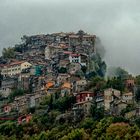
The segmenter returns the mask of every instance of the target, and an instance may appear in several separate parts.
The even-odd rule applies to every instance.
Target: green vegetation
[[[135,107],[131,105],[128,105],[126,108],[121,111],[121,115],[124,116],[125,114],[126,113],[131,111],[135,109]]]
[[[9,96],[9,102],[15,101],[14,100],[15,97],[24,95],[24,90],[22,89],[16,89],[13,91],[12,92]]]
[[[129,73],[124,69],[120,67],[112,67],[108,68],[108,76],[111,77],[118,77],[125,78],[129,76]]]
[[[67,69],[65,67],[61,67],[58,71],[60,73],[67,73]]]
[[[113,77],[115,78],[108,79],[107,83],[107,87],[111,87],[118,90],[123,91],[125,91],[125,83],[124,79],[123,79],[120,77]]]
[[[14,58],[15,54],[14,48],[10,47],[6,48],[4,48],[2,52],[2,54],[3,58],[7,59]]]
[[[139,124],[140,120],[139,118],[134,121],[136,122],[131,123],[123,117],[116,117],[104,116],[104,108],[97,109],[95,104],[91,108],[91,115],[92,116],[79,118],[79,122],[74,122],[72,117],[69,121],[66,117],[66,121],[62,118],[57,121],[57,117],[58,118],[64,114],[61,113],[66,113],[71,107],[71,103],[75,103],[75,98],[71,96],[61,97],[49,96],[44,99],[45,100],[41,103],[40,108],[46,108],[46,104],[50,107],[49,110],[45,111],[45,110],[41,113],[36,113],[36,110],[34,113],[32,120],[28,123],[23,123],[19,126],[16,121],[6,121],[8,122],[2,121],[0,123],[0,139],[5,140],[13,140],[17,139],[22,140],[109,140],[107,139],[112,140],[116,139],[119,140],[125,139],[124,140],[132,139],[136,140],[140,138],[140,128]],[[128,109],[131,108],[128,105]],[[57,94],[59,95],[59,91]]]

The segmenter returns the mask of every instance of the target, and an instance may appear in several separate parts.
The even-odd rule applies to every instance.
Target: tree
[[[81,123],[80,127],[86,129],[92,129],[93,127],[94,125],[95,127],[95,121],[91,118],[85,118]]]
[[[43,131],[42,131],[38,137],[38,140],[47,140],[47,133]]]
[[[90,88],[92,88],[97,91],[100,90],[102,90],[106,88],[106,80],[105,82],[104,78],[97,76],[91,79]]]
[[[138,75],[137,77],[136,75],[135,82],[136,86],[135,87],[135,98],[138,103],[140,100],[140,75]]]
[[[132,105],[126,105],[128,106],[121,111],[121,115],[124,116],[125,114],[126,113],[131,111],[135,109],[136,108]]]
[[[140,128],[140,117],[136,118],[135,122],[138,127]]]
[[[85,129],[73,129],[75,130],[71,130],[73,131],[71,132],[66,136],[65,136],[60,140],[84,140],[82,139],[86,138],[86,134],[84,130]]]
[[[116,139],[115,138],[120,140],[124,139],[128,132],[129,134],[130,130],[130,126],[126,123],[114,123],[116,124],[112,124],[107,128],[106,132],[106,136],[108,136],[108,138],[112,139]]]
[[[0,134],[7,136],[11,136],[15,134],[16,132],[16,127],[17,129],[16,124],[15,122],[8,121],[3,123],[0,125]]]
[[[120,77],[114,77],[110,79],[108,79],[107,84],[107,86],[105,87],[109,88],[113,88],[121,91],[125,91],[125,88],[124,79],[123,79]]]
[[[14,51],[22,53],[23,45],[24,44],[16,44],[14,48]]]
[[[140,75],[138,75],[137,77],[136,75],[135,81],[136,85],[140,85]]]
[[[76,101],[75,97],[73,96],[67,96],[65,97],[61,97],[55,101],[54,100],[53,105],[54,109],[58,109],[59,111],[64,112],[67,110],[68,110],[72,107],[72,103],[73,105]]]
[[[67,73],[67,69],[65,67],[61,67],[58,71],[60,73]]]
[[[99,120],[101,121],[97,123],[99,124],[97,124],[95,129],[93,129],[92,134],[92,139],[100,138],[100,137],[105,135],[106,130],[110,125],[112,122],[112,117],[108,117],[110,118],[104,118],[101,120]]]
[[[24,90],[22,89],[15,89],[15,90],[11,92],[13,93],[10,93],[9,97],[9,101],[12,102],[16,96],[20,96],[24,95]]]
[[[12,58],[16,57],[15,56],[14,48],[8,47],[9,48],[4,48],[2,52],[2,54],[3,58],[7,59]]]
[[[81,69],[84,74],[86,74],[87,68],[86,66],[82,66]]]
[[[22,36],[24,37],[21,37],[22,42],[26,45],[25,46],[31,43],[31,38],[29,36],[25,35]]]
[[[128,77],[129,75],[129,73],[124,69],[120,67],[110,67],[108,70],[108,74],[106,74],[110,77],[119,77],[123,78],[123,79]]]
[[[78,70],[75,72],[75,76],[80,77],[80,78],[84,77],[84,74],[82,70]]]
[[[91,108],[91,114],[93,118],[93,119],[98,120],[99,120],[103,119],[104,115],[104,108],[97,108],[96,105],[92,105]]]
[[[113,123],[117,123],[120,122],[118,123],[123,122],[128,123],[129,121],[123,117],[119,116],[117,116],[113,118]]]

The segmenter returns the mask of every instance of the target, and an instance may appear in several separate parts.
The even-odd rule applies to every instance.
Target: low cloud
[[[139,38],[140,34],[139,27],[140,29],[140,14],[139,9],[140,1],[136,0],[105,0],[70,0],[10,0],[0,0],[0,49],[2,50],[3,47],[13,46],[15,44],[20,42],[20,38],[25,34],[27,35],[44,33],[45,34],[49,33],[62,31],[66,32],[73,31],[77,32],[77,30],[81,29],[92,34],[96,34],[100,39],[106,51],[105,55],[105,59],[109,66],[121,66],[131,72],[135,74],[139,74],[140,69],[139,60],[140,48],[139,46],[140,42]]]

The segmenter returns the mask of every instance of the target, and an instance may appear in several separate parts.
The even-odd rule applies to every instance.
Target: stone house
[[[92,105],[94,104],[94,102],[89,100],[85,101],[83,101],[75,104],[74,106],[76,109],[77,110],[82,110],[84,114],[84,116],[90,116],[91,114],[90,110]],[[74,107],[73,110],[74,112]]]
[[[47,46],[45,49],[45,59],[50,59],[58,54],[58,52],[63,52],[63,48],[60,46],[56,46],[52,44],[52,45]]]
[[[137,106],[136,109],[136,116],[140,116],[140,106]]]
[[[35,45],[31,46],[29,51],[28,52],[30,56],[42,56],[40,55],[45,56],[45,51],[46,45],[44,44],[39,46],[37,45]]]
[[[136,116],[136,110],[136,109],[129,112],[125,113],[125,117],[126,119],[130,119]]]
[[[78,35],[74,34],[70,34],[69,37],[69,46],[75,45],[79,45],[80,44],[80,40]]]
[[[81,66],[80,63],[71,63],[67,66],[68,70],[68,73],[73,74],[77,73],[76,72],[76,71],[81,70]]]
[[[25,112],[29,107],[29,99],[28,101],[26,95],[23,96],[15,97],[14,103],[15,105],[15,109],[20,113]]]
[[[27,100],[30,102],[28,103],[30,108],[39,106],[39,105],[43,100],[45,96],[46,98],[47,94],[45,90],[39,90],[41,91],[37,91],[33,94],[28,94],[27,96]]]
[[[60,85],[65,82],[71,81],[70,80],[70,75],[68,74],[59,74],[57,78],[57,84]]]
[[[126,79],[125,83],[126,85],[126,87],[130,87],[135,85],[135,83],[134,79]]]
[[[18,78],[14,77],[6,77],[8,78],[4,78],[1,83],[1,86],[0,93],[2,97],[8,97],[13,90],[17,87],[18,83]]]
[[[128,104],[124,101],[120,99],[121,100],[116,100],[111,102],[110,104],[111,108],[110,106],[111,114],[114,115],[120,115],[121,111],[126,108]]]
[[[91,46],[94,42],[96,37],[95,35],[91,35],[86,33],[83,32],[85,31],[80,30],[80,32],[79,30],[77,34],[72,33],[70,34],[69,35],[69,44],[70,46],[73,45],[90,44]]]
[[[13,103],[15,104],[14,110],[15,109],[20,113],[26,112],[28,108],[29,109],[30,108],[39,106],[39,105],[44,98],[44,97],[48,95],[46,94],[45,90],[41,90],[37,91],[35,93],[31,94],[27,94],[23,96],[15,97],[15,99]]]
[[[114,96],[118,98],[120,98],[121,93],[119,92],[121,91],[114,89],[111,88],[104,90],[104,106],[106,111],[110,110],[111,107],[110,104],[113,100],[114,102]]]
[[[30,79],[30,74],[28,73],[29,74],[24,73],[23,75],[23,73],[19,76],[18,83],[19,88],[22,88],[24,90],[29,90],[30,86],[30,82],[31,84]]]
[[[54,80],[52,81],[57,81],[57,77],[56,73],[55,75],[53,71],[49,72],[48,72],[46,76],[45,75],[46,79],[47,82]]]
[[[62,67],[67,68],[68,64],[69,64],[69,60],[61,60],[60,59],[59,64],[60,69]]]
[[[125,80],[125,85],[127,89],[131,92],[135,92],[134,91],[135,82],[133,78],[130,78]]]
[[[87,80],[86,79],[83,79],[76,81],[75,86],[76,84],[76,92],[79,92],[84,91],[87,85]]]
[[[134,102],[134,98],[132,97],[134,97],[132,92],[128,92],[130,93],[124,93],[122,94],[122,98],[125,102],[129,104],[133,104]]]

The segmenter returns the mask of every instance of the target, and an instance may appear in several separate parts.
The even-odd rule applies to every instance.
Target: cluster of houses
[[[3,64],[2,62],[0,65],[1,78],[0,85],[0,96],[2,100],[1,103],[5,112],[8,112],[12,110],[16,110],[21,113],[25,110],[30,107],[34,107],[38,106],[45,96],[50,95],[54,93],[59,90],[61,94],[61,96],[70,95],[73,93],[79,92],[84,90],[88,82],[84,76],[82,69],[82,67],[88,68],[89,63],[90,55],[94,53],[95,55],[94,41],[95,43],[96,36],[85,33],[81,30],[76,33],[56,33],[44,35],[24,36],[22,39],[23,43],[15,46],[19,48],[15,52],[15,58],[9,59]],[[11,93],[18,89],[23,89],[26,94],[19,96],[15,97],[14,101],[9,103],[5,101],[7,101]]]
[[[22,114],[26,110],[29,108],[36,107],[40,104],[45,97],[55,93],[59,91],[61,96],[71,95],[76,96],[76,103],[73,108],[73,110],[76,114],[76,111],[82,109],[87,116],[90,112],[90,108],[92,104],[96,103],[98,109],[99,108],[104,107],[106,111],[108,111],[112,114],[119,115],[122,109],[123,109],[129,104],[134,104],[134,95],[131,91],[127,93],[121,94],[121,92],[117,90],[110,88],[98,93],[94,93],[90,91],[86,91],[86,88],[89,82],[84,73],[88,73],[90,70],[90,58],[92,55],[96,55],[96,49],[94,45],[95,44],[96,36],[85,33],[81,30],[76,33],[62,33],[64,32],[44,35],[25,36],[22,38],[23,42],[20,47],[20,51],[15,51],[15,59],[10,59],[4,64],[0,64],[1,77],[0,86],[0,95],[3,100],[1,102],[1,113],[3,110],[6,114],[14,110],[15,110]],[[19,96],[15,97],[13,102],[7,102],[8,98],[12,92],[17,89],[23,89],[26,94]],[[134,86],[134,81],[130,79],[131,80],[127,80],[127,84]]]
[[[123,110],[127,108],[129,106],[133,106],[133,109],[130,111],[128,111],[128,115],[126,112],[126,118],[130,118],[132,117],[139,116],[140,114],[140,110],[139,106],[136,105],[135,97],[135,93],[132,91],[127,91],[126,93],[122,93],[121,91],[111,88],[108,88],[103,91],[95,93],[87,91],[83,91],[76,94],[76,103],[73,108],[74,113],[77,117],[78,112],[79,114],[79,109],[80,111],[81,109],[86,116],[90,116],[91,106],[96,105],[97,109],[105,108],[104,109],[107,114],[107,115],[120,116]],[[131,80],[131,87],[134,87],[134,81],[132,78],[130,81],[130,79],[125,81],[127,86],[129,80],[129,82],[129,84]]]

